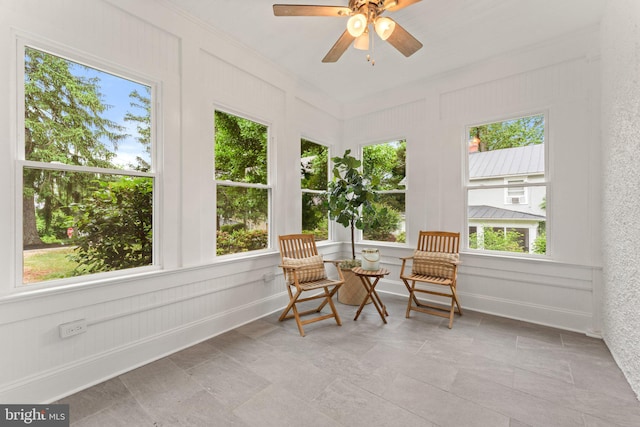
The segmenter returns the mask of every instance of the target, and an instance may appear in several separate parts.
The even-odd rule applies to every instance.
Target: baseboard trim
[[[288,297],[284,291],[276,295],[222,312],[197,321],[127,345],[112,349],[104,353],[80,360],[72,364],[45,371],[14,383],[3,385],[0,389],[0,403],[51,403],[82,390],[110,379],[191,346],[280,310],[288,303]]]
[[[517,301],[462,292],[458,291],[462,308],[482,313],[503,317],[580,333],[593,337],[600,338],[591,332],[591,327],[593,320],[591,313],[564,309],[548,306],[524,303]],[[387,282],[376,288],[378,292],[408,298],[408,293],[404,285],[391,282]],[[424,301],[439,304],[443,304],[444,299],[440,300],[436,298],[428,298]]]

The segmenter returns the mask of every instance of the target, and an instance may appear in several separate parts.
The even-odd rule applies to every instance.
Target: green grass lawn
[[[73,270],[79,265],[68,258],[69,254],[73,253],[75,247],[63,247],[59,248],[43,249],[24,252],[24,259],[23,284],[34,283],[53,279],[64,278],[73,276]]]

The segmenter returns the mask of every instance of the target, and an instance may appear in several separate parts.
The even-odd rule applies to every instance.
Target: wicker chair
[[[334,318],[337,324],[341,326],[341,320],[332,299],[339,288],[345,281],[338,261],[324,261],[318,253],[313,234],[293,234],[289,235],[279,236],[279,242],[281,257],[281,262],[280,266],[283,270],[290,300],[280,317],[280,321],[287,319],[294,318],[296,322],[301,336],[305,336],[303,325],[329,319]],[[315,308],[304,311],[298,311],[298,304],[317,299],[321,300],[320,305]],[[333,263],[337,269],[339,280],[334,280],[327,278],[325,263]],[[332,312],[302,320],[302,316],[314,313],[320,313],[327,304]],[[303,293],[314,295],[302,298]]]
[[[436,231],[421,231],[419,237],[417,248],[413,256],[401,258],[402,262],[400,277],[409,291],[409,298],[405,317],[409,318],[412,310],[447,318],[449,319],[448,328],[452,328],[455,309],[462,316],[462,311],[456,290],[457,274],[457,269],[459,262],[459,247],[460,233]],[[417,294],[429,294],[449,298],[451,301],[450,308],[418,300]],[[407,260],[412,260],[412,267],[410,273],[404,273]]]

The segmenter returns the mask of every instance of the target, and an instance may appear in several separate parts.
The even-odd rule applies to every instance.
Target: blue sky
[[[108,140],[102,141],[116,153],[116,157],[112,162],[124,168],[136,163],[136,157],[141,157],[151,164],[149,155],[143,146],[136,139],[138,135],[135,122],[127,122],[123,119],[128,111],[139,116],[143,111],[130,105],[132,101],[128,96],[136,89],[140,94],[145,95],[145,85],[117,76],[91,68],[87,68],[71,62],[70,72],[79,77],[93,78],[97,77],[100,81],[99,85],[103,103],[111,107],[104,112],[104,117],[125,127],[125,132],[128,136],[119,142],[117,151]]]

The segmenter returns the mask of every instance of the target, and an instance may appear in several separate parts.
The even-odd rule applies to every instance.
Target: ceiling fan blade
[[[422,0],[387,0],[384,7],[382,8],[385,10],[392,11],[390,12],[396,11],[421,1]],[[396,4],[393,3],[395,2]]]
[[[424,45],[414,37],[396,22],[395,24],[395,28],[391,35],[385,40],[388,42],[404,55],[404,56],[409,57],[417,51]]]
[[[328,63],[337,62],[342,55],[348,48],[355,38],[346,29],[344,32],[325,56],[322,61],[324,63]]]
[[[275,16],[320,16],[339,17],[348,16],[352,13],[348,7],[336,6],[301,5],[274,4],[273,9]]]

